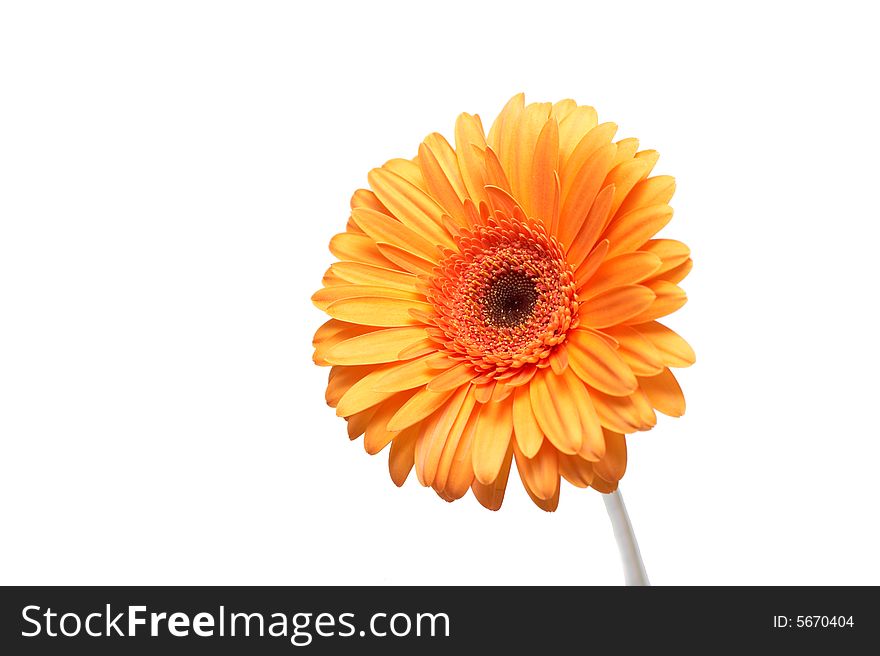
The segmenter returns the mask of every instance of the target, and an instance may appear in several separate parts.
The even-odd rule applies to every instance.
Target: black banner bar
[[[0,590],[0,654],[133,653],[190,654],[203,650],[207,653],[336,654],[374,652],[389,654],[473,653],[486,648],[522,653],[580,646],[584,653],[606,648],[633,654],[637,645],[715,652],[719,648],[814,648],[845,649],[878,642],[878,588],[808,587],[677,587],[673,588],[489,587],[9,587]]]

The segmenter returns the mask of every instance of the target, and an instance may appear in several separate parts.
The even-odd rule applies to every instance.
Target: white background
[[[655,172],[677,176],[676,217],[663,234],[689,243],[697,266],[685,283],[691,302],[669,322],[695,346],[699,362],[679,375],[688,400],[688,414],[630,439],[630,466],[622,485],[650,576],[655,584],[880,584],[877,294],[878,198],[877,38],[868,3],[738,3],[506,2],[372,3],[4,3],[0,15],[0,493],[0,583],[231,584],[618,584],[623,577],[600,495],[565,486],[559,512],[548,515],[532,506],[514,474],[501,512],[485,512],[472,497],[448,505],[412,479],[399,491],[387,476],[386,454],[369,458],[322,399],[327,371],[311,364],[311,333],[325,319],[308,301],[332,259],[325,243],[346,224],[349,196],[386,158],[414,155],[420,139],[435,129],[449,136],[459,111],[477,112],[487,125],[509,97],[520,90],[539,102],[574,97],[663,155]]]

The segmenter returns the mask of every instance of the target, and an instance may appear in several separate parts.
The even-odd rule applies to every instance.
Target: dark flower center
[[[525,273],[518,271],[509,271],[499,275],[490,283],[483,301],[485,316],[490,323],[497,327],[514,327],[525,323],[531,315],[539,296],[534,280]]]

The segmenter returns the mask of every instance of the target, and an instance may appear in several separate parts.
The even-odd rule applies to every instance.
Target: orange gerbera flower
[[[615,124],[598,124],[595,109],[568,101],[525,105],[522,94],[509,101],[486,136],[478,115],[461,114],[455,126],[455,149],[438,133],[427,136],[414,159],[394,159],[368,174],[370,188],[354,192],[347,229],[330,240],[330,250],[340,261],[331,265],[312,301],[333,318],[317,329],[314,362],[331,367],[326,399],[347,422],[351,439],[363,435],[366,452],[376,454],[388,445],[391,479],[401,486],[414,466],[419,481],[450,502],[472,490],[482,505],[499,509],[513,462],[533,502],[547,511],[557,508],[561,476],[575,486],[614,491],[626,467],[625,435],[655,426],[655,410],[678,417],[686,410],[683,395],[670,369],[694,363],[693,350],[676,333],[655,320],[680,308],[687,298],[678,284],[693,266],[688,247],[677,241],[652,237],[670,221],[674,180],[668,176],[648,177],[659,155],[654,150],[638,151],[637,139],[614,140]]]

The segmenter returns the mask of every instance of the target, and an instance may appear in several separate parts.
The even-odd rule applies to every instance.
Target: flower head
[[[655,426],[656,410],[675,417],[684,413],[684,398],[670,368],[692,365],[695,354],[682,338],[656,320],[680,308],[687,299],[678,284],[691,269],[690,250],[681,242],[653,237],[670,219],[674,180],[668,176],[649,177],[658,153],[638,150],[637,139],[613,140],[617,126],[598,122],[594,109],[571,102],[525,104],[520,94],[509,101],[486,136],[478,116],[463,113],[456,122],[454,149],[439,133],[427,136],[414,159],[394,159],[369,173],[370,188],[354,192],[347,229],[331,239],[330,251],[340,260],[331,265],[312,301],[332,317],[315,334],[315,363],[331,367],[326,399],[347,422],[351,439],[364,435],[365,450],[374,454],[389,446],[390,477],[401,486],[414,467],[419,481],[450,502],[472,490],[482,505],[493,510],[500,508],[513,460],[530,498],[545,511],[557,508],[561,477],[576,486],[612,492],[626,469],[626,435]]]

